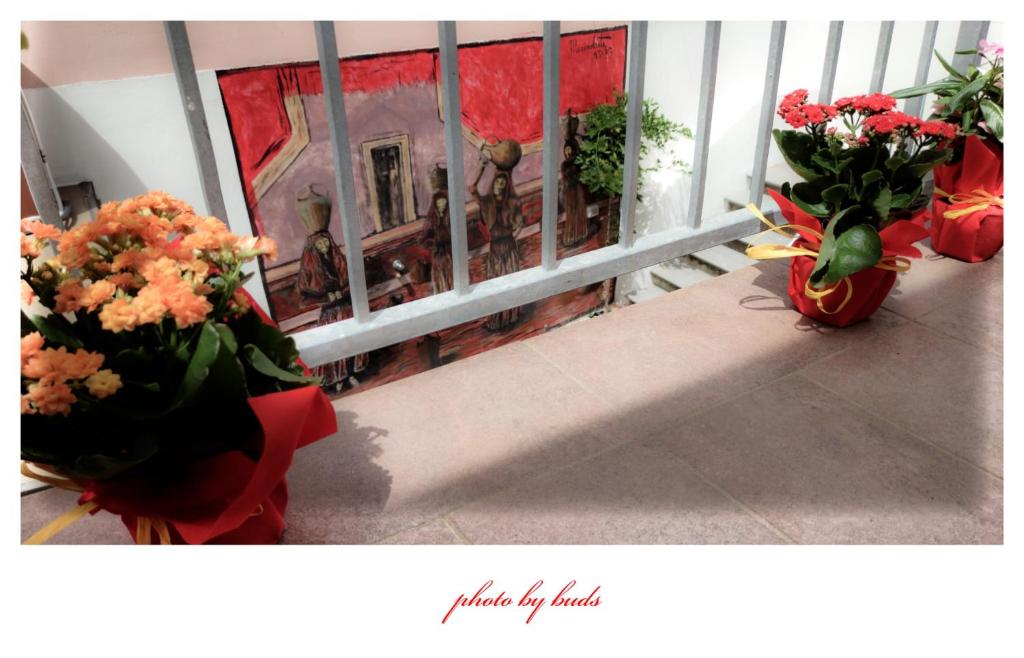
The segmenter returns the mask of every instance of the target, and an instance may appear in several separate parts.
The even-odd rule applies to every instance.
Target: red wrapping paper
[[[936,194],[933,200],[931,231],[932,246],[936,252],[968,262],[978,262],[989,259],[1001,249],[1003,244],[1003,208],[994,203],[985,209],[954,219],[945,218],[944,214],[951,209],[963,208],[963,204],[950,204],[946,197]],[[980,189],[998,197],[1003,196],[1003,150],[989,140],[982,140],[971,134],[966,138],[963,159],[956,164],[937,167],[934,174],[936,189],[948,194],[967,194]]]
[[[78,503],[94,502],[99,508],[118,515],[136,542],[137,519],[141,516],[166,521],[172,543],[201,544],[259,544],[276,543],[283,533],[288,494],[285,476],[296,449],[337,432],[335,412],[328,398],[317,385],[249,398],[248,405],[258,421],[262,438],[262,450],[256,459],[239,451],[231,451],[193,462],[163,479],[119,478],[103,482],[83,482],[84,491]],[[264,321],[272,325],[271,320],[250,297],[250,303]],[[158,543],[158,534],[154,531],[149,543]]]
[[[852,296],[847,304],[837,311],[847,294],[847,282],[841,281],[834,292],[821,300],[826,312],[819,309],[816,301],[806,296],[804,292],[807,281],[813,271],[816,259],[810,256],[802,255],[790,259],[788,294],[796,309],[805,316],[833,326],[845,327],[870,317],[881,305],[895,283],[897,272],[872,267],[849,276],[853,291]],[[928,235],[928,230],[922,226],[928,210],[922,209],[910,219],[895,221],[880,232],[883,248],[883,256],[921,257],[921,252],[912,244]],[[774,190],[768,190],[788,223],[809,228],[822,233],[821,223]],[[800,237],[793,245],[819,251],[820,240],[804,232],[799,232]]]

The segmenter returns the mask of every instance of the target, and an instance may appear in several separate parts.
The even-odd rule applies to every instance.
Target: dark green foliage
[[[611,198],[621,195],[623,184],[623,167],[625,147],[627,98],[626,94],[617,94],[614,103],[597,105],[586,114],[586,129],[580,140],[580,152],[577,158],[581,169],[580,180],[589,192],[597,198]],[[659,105],[651,99],[644,99],[642,112],[640,154],[641,162],[651,148],[664,149],[671,140],[679,137],[692,138],[692,132],[686,126],[671,121],[662,114]],[[638,182],[638,190],[642,188],[644,173],[659,170],[663,166],[659,159],[655,167],[641,167]],[[671,166],[687,169],[686,163],[674,157]]]

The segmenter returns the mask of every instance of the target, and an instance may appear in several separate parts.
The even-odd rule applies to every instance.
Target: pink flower
[[[979,41],[978,48],[981,53],[985,55],[993,55],[998,58],[1002,58],[1004,53],[1004,48],[999,44],[982,39]]]

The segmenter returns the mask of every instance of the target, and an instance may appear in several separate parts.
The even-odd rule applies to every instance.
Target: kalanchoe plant
[[[250,397],[317,383],[304,375],[293,340],[262,321],[241,290],[243,264],[261,255],[273,258],[276,248],[270,239],[234,236],[218,218],[199,216],[188,205],[164,193],[156,192],[124,201],[103,204],[95,220],[65,232],[34,219],[21,220],[21,254],[25,261],[22,277],[23,302],[39,301],[50,313],[40,316],[21,315],[22,459],[52,466],[68,477],[98,481],[141,469],[152,475],[197,458],[232,450],[258,451],[259,446],[244,445],[256,420],[245,401]]]
[[[807,90],[800,89],[784,96],[777,113],[795,130],[774,130],[773,135],[786,161],[805,181],[792,186],[785,184],[780,192],[804,211],[820,220],[824,235],[816,265],[810,279],[812,285],[818,289],[834,285],[845,277],[876,264],[882,258],[882,244],[879,232],[894,221],[908,218],[927,204],[927,196],[922,194],[922,177],[948,158],[947,142],[956,136],[956,128],[942,121],[924,121],[895,110],[896,99],[880,94],[842,98],[829,105],[807,103]]]
[[[958,71],[936,51],[936,56],[949,75],[943,79],[924,85],[899,90],[890,94],[895,98],[911,98],[933,93],[936,97],[932,118],[957,126],[962,135],[975,134],[984,139],[993,139],[1000,143],[1003,139],[1003,100],[1004,90],[1003,75],[1004,71],[1002,46],[982,40],[977,49],[957,51],[957,55],[981,55],[981,66],[970,65],[965,72]]]

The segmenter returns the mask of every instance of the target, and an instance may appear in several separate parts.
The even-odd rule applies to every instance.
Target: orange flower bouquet
[[[79,506],[41,531],[30,542],[43,541],[77,517],[103,510],[118,514],[138,543],[274,542],[281,536],[287,493],[284,477],[295,449],[336,431],[333,409],[299,359],[294,344],[253,304],[243,289],[243,265],[259,255],[275,257],[275,244],[269,239],[236,236],[217,218],[197,215],[190,206],[160,191],[104,205],[95,220],[64,232],[32,218],[21,221],[22,289],[25,303],[37,300],[51,312],[31,318],[22,311],[21,352],[23,473],[80,492]]]

